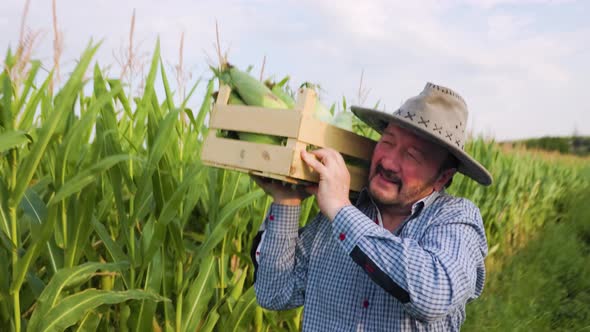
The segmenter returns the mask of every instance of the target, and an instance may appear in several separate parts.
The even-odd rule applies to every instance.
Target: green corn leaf
[[[156,77],[160,55],[160,41],[158,37],[152,58],[150,68],[145,83],[145,91],[143,96],[141,100],[142,105],[146,106],[152,103],[152,98],[155,94],[154,85]]]
[[[239,299],[229,319],[231,323],[232,331],[236,332],[239,331],[243,331],[249,321],[254,319],[254,313],[256,306],[256,299],[255,295],[254,286],[251,286]]]
[[[86,314],[79,322],[77,327],[75,331],[78,332],[94,332],[98,330],[98,327],[101,321],[102,316],[92,310],[88,310]]]
[[[210,255],[213,249],[223,238],[230,228],[229,227],[233,220],[231,217],[240,209],[244,207],[265,195],[264,191],[261,189],[257,189],[240,197],[232,201],[223,207],[220,212],[218,221],[217,221],[213,230],[207,237],[205,242],[200,246],[198,255],[196,257],[201,258],[206,255]]]
[[[168,251],[166,246],[160,246],[159,249],[161,253],[163,271],[164,269],[161,288],[162,287],[160,294],[166,298],[175,298],[178,302],[182,295],[171,292],[173,291],[175,282],[175,273],[169,273],[169,271],[175,271],[175,265],[181,262],[176,262],[168,257],[167,253]],[[169,301],[163,303],[164,315],[164,329],[166,332],[170,332],[174,331],[174,325],[175,317],[173,304]]]
[[[178,213],[178,210],[185,198],[185,194],[189,187],[195,183],[194,180],[196,175],[196,171],[191,171],[177,188],[168,201],[166,201],[158,219],[159,220],[150,220],[148,224],[151,234],[145,246],[146,249],[143,256],[146,261],[150,261],[152,256],[163,243],[167,228],[169,224]],[[145,230],[143,235],[147,235]]]
[[[50,205],[57,203],[71,195],[79,192],[86,186],[95,181],[98,175],[114,166],[120,162],[131,159],[131,156],[124,154],[120,155],[116,155],[107,157],[77,174],[69,180],[60,188],[56,194],[47,204]]]
[[[161,255],[158,251],[154,256],[148,267],[145,277],[144,291],[159,293],[163,276],[164,270],[163,266],[161,264]],[[152,323],[156,309],[156,304],[152,299],[143,300],[137,313],[137,324],[135,330],[137,332],[147,331],[152,329]]]
[[[10,225],[9,208],[8,199],[9,201],[9,192],[5,182],[5,178],[0,178],[0,224],[2,232],[5,236],[10,237],[11,235]]]
[[[190,186],[195,184],[198,174],[196,169],[192,169],[188,175],[187,173],[183,181],[183,182],[178,185],[175,191],[166,202],[157,220],[165,225],[166,225],[178,214],[178,210],[181,206],[184,201],[186,195],[185,195]]]
[[[53,233],[54,226],[56,222],[57,209],[54,207],[49,210],[47,219],[43,224],[41,228],[41,233],[40,237],[32,242],[26,251],[24,255],[20,258],[15,266],[13,266],[14,272],[14,277],[10,289],[10,293],[13,294],[20,291],[20,289],[31,264],[36,260],[45,244]]]
[[[186,109],[186,105],[200,83],[201,79],[202,78],[199,78],[192,87],[189,92],[186,96],[182,103],[180,108],[181,110],[185,110]]]
[[[77,206],[80,211],[78,215],[77,222],[71,223],[68,240],[65,253],[65,267],[72,267],[78,262],[85,246],[89,245],[88,238],[92,231],[92,224],[93,215],[97,193],[97,186],[91,184],[81,192]]]
[[[24,82],[24,86],[19,100],[16,106],[16,111],[20,111],[22,107],[25,103],[31,89],[34,85],[34,81],[38,72],[41,67],[41,62],[37,60],[30,61],[31,66],[28,72],[26,81]]]
[[[24,131],[14,131],[10,130],[2,133],[0,133],[0,153],[2,153],[13,148],[15,148],[30,141],[29,138]]]
[[[37,112],[37,108],[43,99],[43,98],[50,99],[47,96],[47,92],[49,89],[49,85],[53,77],[53,71],[51,71],[43,83],[38,89],[34,91],[29,99],[26,103],[23,111],[20,117],[20,121],[17,127],[22,130],[28,130],[32,127],[36,112]]]
[[[212,79],[208,82],[205,96],[202,103],[198,114],[195,123],[195,129],[199,131],[203,130],[203,124],[207,114],[211,111],[212,96],[214,87],[214,80]]]
[[[217,323],[219,321],[220,315],[216,309],[209,311],[209,313],[205,322],[201,328],[198,330],[201,332],[210,332],[214,331]]]
[[[160,66],[162,82],[163,84],[166,97],[165,101],[167,105],[168,111],[173,110],[175,109],[173,101],[173,95],[170,89],[169,83],[165,71],[163,63],[160,58]]]
[[[145,168],[144,172],[138,186],[137,192],[135,196],[135,206],[141,207],[145,205],[148,195],[152,195],[150,188],[151,183],[150,179],[156,170],[159,162],[169,147],[174,141],[171,137],[178,117],[178,110],[175,110],[168,113],[164,119],[161,122],[156,133]],[[147,210],[143,210],[137,209],[133,219],[140,219],[145,216],[138,212],[147,212]]]
[[[0,112],[0,127],[7,129],[13,129],[13,124],[12,120],[13,116],[12,104],[13,90],[13,85],[9,75],[4,72],[0,77],[2,80],[2,98]]]
[[[101,104],[100,112],[101,116],[97,121],[104,129],[104,153],[107,155],[121,154],[123,151],[119,131],[117,115],[114,107],[112,103],[112,98],[114,94],[121,94],[122,91],[115,88],[111,92],[107,91],[106,83],[97,65],[94,72],[94,94],[100,99],[107,97],[103,107]],[[125,165],[121,163],[112,168],[108,172],[115,197],[115,202],[118,210],[121,217],[126,216],[125,209],[123,202],[123,191],[124,187],[120,183],[124,180],[128,188],[134,188],[134,184],[130,175],[128,175]]]
[[[47,207],[39,195],[30,187],[25,193],[21,202],[20,206],[24,214],[28,216],[33,221],[34,225],[33,229],[37,228],[41,229],[43,224],[47,221],[48,215]],[[56,272],[59,267],[63,264],[59,250],[52,241],[47,241],[45,245],[53,273]],[[37,234],[37,236],[33,230],[33,241],[42,241],[42,234]]]
[[[93,128],[92,128],[96,121],[98,112],[111,101],[114,96],[120,92],[120,87],[116,88],[108,93],[101,94],[97,99],[93,101],[73,127],[69,130],[65,136],[62,144],[63,148],[62,147],[63,154],[60,158],[63,162],[67,161],[71,152],[81,149],[80,138],[89,136],[89,135]]]
[[[116,304],[131,300],[140,300],[154,302],[166,300],[162,297],[153,293],[140,290],[116,291],[108,291],[92,289],[88,289],[74,294],[65,298],[55,305],[42,319],[43,323],[38,330],[41,332],[60,332],[82,320],[88,312],[103,304]]]
[[[238,300],[241,296],[243,293],[244,284],[246,279],[247,273],[247,267],[241,270],[237,270],[241,273],[239,277],[234,284],[232,289],[230,293],[230,295],[234,300]]]
[[[103,243],[105,247],[115,263],[120,264],[126,263],[130,261],[129,257],[125,254],[121,248],[111,237],[105,227],[105,226],[95,219],[93,219],[92,222],[93,229],[96,233]],[[124,270],[123,275],[123,280],[128,288],[132,287],[130,283],[128,274]]]
[[[163,223],[158,221],[150,216],[150,218],[144,227],[144,231],[142,233],[143,250],[142,257],[144,264],[148,264],[152,259],[154,255],[158,250],[163,243],[166,235],[166,225]]]
[[[213,294],[216,281],[215,268],[215,264],[216,260],[211,255],[200,262],[200,268],[197,277],[192,283],[185,297],[185,302],[183,305],[183,322],[181,330],[185,332],[191,331],[195,331],[207,310],[207,305]]]
[[[111,86],[111,91],[118,91],[116,97],[122,105],[126,115],[130,118],[133,118],[133,115],[129,101],[123,90],[122,85],[120,80],[114,79],[109,79],[108,81],[110,88]]]
[[[17,250],[12,242],[8,236],[8,235],[3,232],[0,232],[0,248],[4,249],[7,253],[14,251],[12,250]],[[0,279],[5,276],[6,275],[2,275],[1,277],[0,275]]]
[[[168,225],[168,237],[172,243],[172,247],[175,249],[176,253],[175,253],[178,260],[183,261],[186,259],[186,248],[184,247],[183,240],[182,230],[180,228],[178,224],[173,222]]]
[[[41,324],[45,325],[46,321],[42,318],[48,314],[50,310],[56,306],[60,299],[63,290],[77,286],[94,276],[98,270],[107,271],[118,271],[129,265],[122,263],[103,263],[89,262],[72,268],[66,268],[62,269],[55,274],[43,291],[38,300],[38,306],[33,313],[29,325],[29,329],[36,331],[41,328],[38,326]]]
[[[61,98],[57,99],[58,101],[52,114],[47,120],[42,128],[39,136],[37,140],[33,145],[29,154],[23,162],[19,169],[17,176],[18,180],[14,189],[11,194],[12,201],[15,206],[18,205],[35,172],[48,145],[54,132],[55,132],[59,124],[64,121],[68,114],[67,109],[72,106],[78,90],[81,88],[84,75],[93,55],[99,46],[97,46],[87,48],[73,72],[70,78],[60,93]]]

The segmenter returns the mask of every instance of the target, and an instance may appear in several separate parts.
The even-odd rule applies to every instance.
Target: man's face
[[[380,205],[407,208],[419,200],[433,192],[435,186],[440,187],[444,184],[439,177],[439,170],[448,153],[446,150],[417,136],[410,131],[397,126],[393,124],[389,124],[375,148],[372,158],[369,176],[369,191],[376,202]]]

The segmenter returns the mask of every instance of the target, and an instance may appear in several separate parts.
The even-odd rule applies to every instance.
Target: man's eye
[[[421,160],[418,156],[418,155],[414,153],[408,152],[407,155],[412,159],[417,162],[420,162]]]

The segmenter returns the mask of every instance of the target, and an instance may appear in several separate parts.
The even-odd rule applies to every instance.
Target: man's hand
[[[301,155],[302,159],[320,175],[320,180],[315,193],[319,207],[323,214],[331,220],[333,220],[340,209],[351,204],[349,199],[350,181],[350,175],[343,158],[340,153],[332,149],[326,148],[315,150],[310,152],[302,151]]]
[[[281,181],[263,177],[254,175],[250,177],[269,195],[273,198],[274,203],[284,205],[300,205],[303,200],[312,194],[306,191],[306,186],[298,185],[294,188],[292,188],[291,184],[287,184]]]

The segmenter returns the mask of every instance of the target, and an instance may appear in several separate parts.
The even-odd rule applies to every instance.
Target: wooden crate
[[[231,89],[225,85],[220,88],[217,99],[210,117],[209,130],[202,149],[201,158],[204,164],[217,167],[241,171],[294,183],[319,182],[319,174],[311,169],[300,157],[300,152],[309,146],[333,148],[345,156],[365,160],[369,165],[375,141],[320,121],[313,116],[317,94],[312,89],[300,89],[298,95],[295,109],[287,110],[227,104]],[[258,133],[284,137],[288,138],[285,146],[255,143],[228,138],[218,137],[218,130]],[[347,164],[351,177],[351,191],[360,191],[367,181],[368,169]]]

